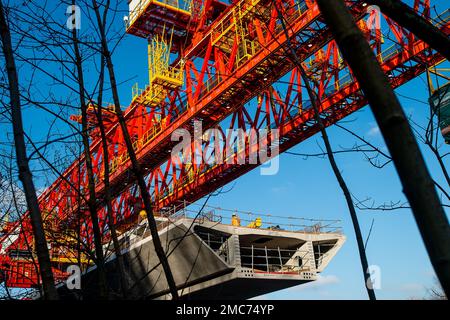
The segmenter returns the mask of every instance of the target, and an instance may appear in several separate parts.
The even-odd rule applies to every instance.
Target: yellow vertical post
[[[152,76],[153,74],[152,69],[153,64],[152,57],[152,42],[149,42],[148,45],[148,65],[149,81],[150,85],[151,83]]]

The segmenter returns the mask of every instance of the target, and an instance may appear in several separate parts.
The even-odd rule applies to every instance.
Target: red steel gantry
[[[217,0],[131,0],[127,32],[149,40],[149,85],[142,89],[134,86],[132,103],[124,112],[138,159],[144,169],[156,214],[198,200],[261,164],[238,161],[261,148],[275,144],[281,153],[318,132],[312,109],[302,86],[300,74],[290,56],[287,39],[279,21],[275,5],[281,8],[288,26],[291,43],[311,79],[311,83],[321,102],[320,111],[325,124],[330,126],[368,103],[338,50],[314,0],[242,0],[227,4]],[[56,280],[63,279],[65,267],[78,261],[74,240],[79,225],[84,246],[92,247],[91,225],[85,204],[88,194],[79,190],[87,190],[87,179],[84,160],[81,155],[39,198],[47,233]],[[418,76],[429,67],[443,61],[442,56],[430,49],[428,45],[385,16],[388,32],[380,32],[380,12],[369,11],[365,1],[353,0],[346,3],[377,54],[380,64],[395,88]],[[109,149],[110,181],[116,226],[123,229],[130,228],[136,222],[141,206],[122,132],[111,107],[103,108]],[[0,242],[0,282],[5,281],[8,287],[34,288],[40,282],[32,256],[33,239],[29,218],[26,213],[20,220],[4,224]],[[194,135],[195,121],[201,121],[203,130],[214,128],[226,138],[227,129],[279,131],[279,141],[275,142],[273,134],[253,145],[245,140],[226,139],[227,148],[234,150],[226,161],[217,162],[217,152],[209,152],[206,161],[185,161],[186,154],[171,152],[178,141],[172,141],[171,136],[182,128]],[[92,101],[88,111],[91,116],[91,146],[101,229],[108,240],[107,217],[104,196],[103,150],[94,115],[97,107]],[[431,20],[446,34],[450,33],[450,10]],[[430,20],[430,1],[414,0],[414,10]],[[192,141],[187,149],[193,154],[199,150],[211,150],[215,146],[209,141]]]

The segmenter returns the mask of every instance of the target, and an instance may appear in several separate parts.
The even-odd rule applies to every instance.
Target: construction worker
[[[260,228],[262,225],[262,219],[259,217],[258,216],[255,220],[250,223],[247,227],[252,228]]]
[[[241,224],[240,219],[235,212],[234,214],[233,212],[232,217],[232,226],[240,226]]]
[[[259,217],[258,216],[255,220],[255,228],[260,228],[262,225],[262,219]]]
[[[139,216],[139,222],[143,221],[147,219],[147,214],[145,210],[143,208],[141,211],[140,209]]]

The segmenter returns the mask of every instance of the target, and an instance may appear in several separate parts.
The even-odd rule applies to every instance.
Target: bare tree
[[[428,293],[428,297],[426,297],[426,299],[433,300],[449,300],[444,292],[442,287],[437,279],[435,277],[434,282],[434,286],[431,287],[427,289]]]
[[[120,276],[120,283],[122,295],[125,299],[127,296],[127,278],[125,268],[124,258],[122,254],[115,225],[114,224],[114,212],[112,204],[112,197],[110,187],[110,173],[108,139],[107,139],[105,127],[102,115],[103,111],[102,103],[103,101],[104,74],[105,68],[105,58],[101,53],[99,93],[97,101],[96,116],[101,137],[101,141],[103,150],[103,154],[104,176],[103,180],[105,188],[105,201],[107,208],[108,220],[108,224],[110,231],[115,253],[117,258],[118,267]],[[106,18],[105,19],[106,11],[105,12],[103,21],[105,26]]]
[[[168,285],[173,299],[178,299],[178,293],[174,278],[165,252],[162,246],[158,233],[156,222],[154,218],[153,213],[151,198],[146,184],[141,166],[138,162],[131,138],[129,134],[126,122],[121,109],[114,68],[111,54],[106,36],[106,31],[102,22],[100,7],[96,0],[92,0],[93,9],[97,19],[97,23],[101,39],[102,49],[102,53],[105,58],[108,71],[115,109],[119,124],[122,130],[127,150],[129,155],[133,170],[143,201],[156,253],[160,261],[165,274]],[[111,1],[107,0],[104,6],[104,10],[108,10]]]
[[[16,152],[17,164],[19,171],[19,178],[23,185],[35,240],[35,244],[44,293],[45,299],[58,300],[58,294],[55,287],[51,263],[40,210],[35,188],[29,166],[23,129],[19,87],[19,83],[12,46],[10,33],[4,8],[2,1],[0,1],[0,33],[2,41],[2,47],[5,57],[8,76],[10,97],[11,101],[11,115],[14,134],[14,139]]]
[[[82,118],[82,138],[84,150],[84,158],[88,180],[88,187],[89,197],[87,202],[91,219],[94,238],[95,254],[96,259],[95,261],[98,268],[97,274],[98,276],[98,293],[100,299],[105,299],[107,296],[107,289],[104,257],[101,231],[99,225],[99,220],[97,212],[97,203],[95,188],[95,184],[92,161],[90,150],[90,145],[88,132],[87,105],[85,97],[85,88],[82,59],[79,47],[79,42],[76,28],[72,28],[72,36],[75,58],[75,64],[77,72],[77,80],[79,87],[79,93]],[[75,1],[73,0],[72,3],[72,7],[75,11]],[[75,13],[73,10],[73,17],[76,17]]]
[[[320,105],[320,101],[310,85],[310,79],[303,68],[301,63],[290,41],[289,33],[286,24],[285,19],[281,10],[276,4],[275,6],[284,31],[284,32],[287,39],[290,53],[297,67],[300,71],[302,78],[312,105],[314,110],[314,116],[320,130],[325,146],[327,155],[334,174],[344,195],[348,207],[355,233],[364,279],[365,280],[364,284],[370,300],[376,300],[376,296],[371,284],[368,261],[366,255],[364,242],[358,219],[352,197],[349,189],[340,171],[334,156],[334,153],[324,124],[321,118],[319,109]]]
[[[368,100],[392,157],[402,183],[405,194],[408,199],[432,263],[440,281],[446,292],[450,292],[450,227],[446,216],[434,187],[434,183],[427,169],[422,155],[401,106],[369,45],[363,35],[354,22],[351,14],[342,0],[318,0],[318,5],[338,44],[344,57],[358,80]]]

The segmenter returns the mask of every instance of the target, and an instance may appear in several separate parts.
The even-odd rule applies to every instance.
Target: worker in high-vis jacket
[[[139,216],[138,222],[139,222],[143,221],[147,219],[147,214],[145,210],[143,208],[141,211],[140,209]]]
[[[232,224],[232,226],[240,226],[241,224],[240,218],[238,217],[236,213],[233,213],[232,216],[232,220],[231,218]]]
[[[255,220],[250,223],[247,227],[252,228],[260,228],[262,225],[262,219],[259,217],[258,216]]]

